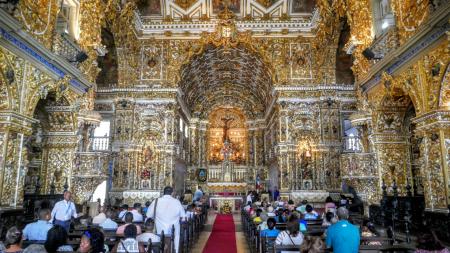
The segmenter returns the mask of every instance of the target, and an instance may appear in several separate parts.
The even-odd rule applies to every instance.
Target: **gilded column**
[[[423,180],[426,208],[431,211],[444,211],[448,210],[447,207],[450,203],[449,178],[449,156],[450,146],[449,142],[450,136],[450,111],[431,111],[433,112],[426,113],[414,119],[414,121],[417,125],[416,132],[422,139],[420,146],[420,151],[423,155],[421,161],[421,172]]]
[[[26,174],[26,170],[27,161],[26,156],[27,152],[24,144],[26,139],[31,133],[31,124],[37,121],[26,116],[10,112],[0,112],[0,206],[12,206],[10,207],[21,206],[23,203],[23,197],[24,179]]]

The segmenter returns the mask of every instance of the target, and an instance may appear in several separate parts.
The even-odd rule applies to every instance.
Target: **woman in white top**
[[[299,221],[296,215],[291,215],[286,225],[286,230],[279,233],[276,239],[275,244],[278,245],[295,245],[299,247],[303,242],[304,237],[303,235],[299,230]],[[281,251],[281,253],[293,253],[294,251]]]
[[[124,239],[119,241],[115,246],[112,251],[112,253],[120,252],[121,253],[141,253],[145,252],[145,249],[143,244],[139,242],[136,238],[137,234],[137,229],[135,225],[131,224],[127,226],[126,227],[124,231]]]

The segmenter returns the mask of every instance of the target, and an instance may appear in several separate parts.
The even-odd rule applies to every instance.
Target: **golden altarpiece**
[[[427,209],[444,210],[449,203],[449,94],[448,1],[304,0],[227,0],[138,0],[134,1],[102,0],[81,1],[73,0],[21,0],[17,6],[2,5],[0,23],[0,205],[5,206],[21,206],[23,192],[39,188],[43,194],[67,184],[80,204],[88,201],[98,184],[107,179],[110,198],[134,202],[155,197],[165,185],[174,185],[177,195],[200,184],[210,192],[243,192],[254,188],[257,180],[266,190],[275,188],[297,200],[303,198],[321,199],[330,191],[340,190],[343,183],[353,186],[367,203],[376,203],[380,198],[382,182],[390,186],[395,179],[403,195],[407,184],[414,185],[414,194],[424,195]],[[94,131],[105,121],[109,122],[109,134],[95,137]],[[207,181],[198,181],[198,169],[206,169]]]

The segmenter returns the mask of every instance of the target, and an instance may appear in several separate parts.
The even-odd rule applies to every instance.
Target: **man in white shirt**
[[[164,189],[163,196],[153,201],[149,208],[147,212],[147,218],[151,218],[155,217],[155,222],[157,234],[160,234],[163,230],[165,234],[171,234],[173,225],[175,229],[174,234],[175,234],[174,238],[175,246],[176,253],[178,253],[179,248],[180,230],[180,219],[185,220],[186,215],[184,210],[179,200],[175,199],[171,195],[173,192],[173,188],[167,185]],[[156,215],[155,212],[155,202],[156,204]]]
[[[125,215],[128,211],[129,213],[128,208],[129,208],[127,204],[123,204],[125,205],[122,205],[121,210],[118,216],[118,218],[124,221]]]
[[[103,228],[105,230],[116,230],[118,228],[118,224],[114,221],[112,219],[113,212],[111,210],[107,210],[106,213],[106,217],[107,217],[105,221],[99,224],[99,226]]]
[[[68,233],[69,230],[72,217],[77,218],[78,216],[74,202],[71,199],[71,192],[69,191],[65,191],[64,194],[64,199],[56,203],[53,209],[51,214],[52,220],[55,225],[60,225],[65,228],[65,229]]]
[[[96,216],[93,218],[92,223],[95,224],[99,224],[103,223],[106,219],[107,218],[105,213],[104,211],[104,207],[100,207],[100,213]]]
[[[249,193],[246,198],[246,200],[247,204],[248,202],[252,203],[253,202],[253,198],[252,200],[253,196],[252,192],[249,192]]]
[[[145,221],[143,219],[143,215],[139,212],[140,206],[140,204],[139,203],[135,203],[133,206],[133,210],[132,208],[131,212],[133,215],[133,222],[141,222]]]

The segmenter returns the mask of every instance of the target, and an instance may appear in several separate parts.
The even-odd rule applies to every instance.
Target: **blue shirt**
[[[263,237],[277,237],[280,231],[278,229],[274,228],[272,230],[270,229],[265,229],[260,232],[260,236]]]
[[[359,229],[355,226],[351,224],[346,220],[341,220],[327,229],[327,233],[326,242],[327,247],[332,247],[334,253],[358,253],[359,249],[360,239],[360,234]]]
[[[45,220],[37,220],[39,221],[33,223],[27,224],[23,231],[23,237],[27,240],[40,240],[45,241],[47,238],[47,233],[53,226],[51,223]]]
[[[301,232],[306,232],[307,230],[307,223],[306,221],[302,219],[302,220],[299,221],[299,228]]]
[[[105,221],[98,225],[101,227],[105,230],[116,230],[118,228],[118,224],[109,218],[108,217]]]

